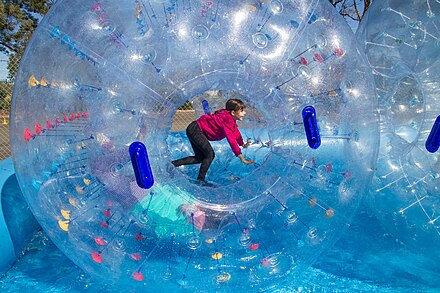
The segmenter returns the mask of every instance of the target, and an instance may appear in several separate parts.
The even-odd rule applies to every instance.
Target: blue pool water
[[[148,33],[142,19],[141,7],[135,2],[139,22],[132,19],[133,9],[114,0],[89,6],[81,1],[60,1],[41,23],[25,54],[17,78],[11,117],[17,118],[11,125],[11,139],[18,176],[29,203],[47,234],[34,232],[15,200],[6,203],[11,231],[20,237],[10,237],[19,251],[28,236],[34,235],[17,262],[0,280],[2,291],[67,292],[176,291],[198,288],[203,292],[265,291],[274,292],[438,292],[440,288],[437,245],[419,248],[437,232],[438,167],[419,148],[403,153],[404,138],[412,149],[418,132],[425,135],[424,127],[438,111],[438,102],[428,96],[438,97],[435,61],[438,56],[437,27],[439,7],[431,0],[416,16],[408,12],[419,10],[409,5],[398,11],[387,4],[393,2],[410,3],[414,1],[386,1],[370,18],[363,43],[381,50],[366,49],[370,62],[382,76],[376,84],[381,97],[387,97],[385,111],[376,111],[373,77],[365,57],[354,44],[354,39],[327,1],[294,1],[284,5],[279,1],[257,1],[260,5],[246,5],[245,12],[235,14],[243,5],[243,1],[232,1],[227,5],[206,1],[167,1],[149,1],[151,12],[164,10],[166,24],[151,22]],[[246,100],[261,112],[253,127],[270,132],[270,140],[254,149],[257,168],[222,157],[212,167],[207,179],[222,188],[209,190],[190,185],[187,179],[196,177],[197,167],[179,168],[187,177],[167,171],[165,156],[184,153],[178,144],[163,144],[172,113],[186,100],[208,90],[232,90],[247,95]],[[124,147],[134,139],[148,141],[152,168],[156,171],[157,188],[146,193],[126,186],[133,182]],[[199,237],[196,232],[176,233],[178,228],[194,225],[194,213],[189,210],[182,222],[171,225],[169,221],[186,201],[194,198],[201,202],[219,206],[208,210],[211,227],[222,227],[220,234]],[[303,147],[303,130],[298,113],[309,104],[316,105],[322,137],[328,139],[317,153]],[[378,178],[377,203],[373,208],[365,200],[359,208],[365,186],[376,167],[376,153],[379,149],[387,151],[378,165],[392,169]],[[376,112],[387,115],[379,128],[390,140],[379,146]],[[412,232],[413,221],[406,220],[415,214],[414,219],[430,219]],[[90,278],[88,274],[108,280],[119,280],[115,286]],[[396,201],[396,194],[404,195],[409,189],[414,195]],[[409,89],[420,85],[429,84],[421,91]],[[122,154],[117,162],[112,147]],[[140,289],[116,288],[132,284]],[[433,210],[423,208],[421,200]],[[395,183],[392,192],[385,189]],[[80,271],[69,259],[86,271]]]
[[[301,280],[294,280],[286,278],[283,283],[274,288],[269,288],[266,292],[440,292],[440,276],[437,264],[431,262],[426,256],[414,254],[407,250],[394,236],[387,233],[371,213],[367,205],[362,205],[351,226],[342,236],[336,245],[322,255],[314,266],[308,269]],[[68,292],[117,292],[122,290],[115,285],[101,283],[97,280],[93,280],[61,253],[44,232],[38,230],[27,245],[21,256],[15,264],[0,280],[0,292]],[[152,292],[161,288],[151,288],[146,292]]]
[[[377,211],[373,211],[368,203],[368,196],[366,196],[348,229],[342,233],[334,245],[324,250],[313,266],[309,268],[296,279],[289,275],[280,281],[268,285],[265,292],[440,292],[440,274],[437,266],[426,254],[416,254],[414,249],[408,249],[398,240],[400,235],[391,235],[376,217]],[[10,230],[15,231],[14,246],[22,251],[17,262],[0,279],[0,292],[27,292],[31,290],[35,292],[118,292],[136,292],[94,279],[78,267],[55,246],[45,232],[38,229],[34,219],[29,217],[30,212],[23,199],[14,175],[4,189],[2,201],[5,215],[8,219]],[[229,175],[224,170],[224,158],[220,157],[213,164],[209,179],[219,184],[227,183]],[[223,292],[240,291],[240,282],[245,283],[250,280],[235,280],[234,286],[226,288],[214,287],[212,292]],[[182,169],[190,178],[196,176],[197,168]],[[146,285],[147,292],[158,290],[170,292],[169,288],[150,288]],[[260,156],[266,156],[267,149],[258,150]],[[24,249],[22,243],[31,237]],[[244,169],[240,173],[246,174],[250,170]],[[183,292],[189,292],[187,289],[179,288]],[[198,270],[190,270],[196,275]],[[217,149],[222,145],[215,145]],[[228,169],[235,166],[229,165]]]

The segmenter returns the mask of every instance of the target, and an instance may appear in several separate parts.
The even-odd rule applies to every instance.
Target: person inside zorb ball
[[[374,170],[378,145],[378,136],[374,89],[369,68],[357,49],[350,29],[327,1],[61,1],[57,2],[38,27],[23,57],[17,78],[11,114],[11,141],[14,163],[21,188],[37,219],[56,245],[80,267],[95,277],[126,287],[207,290],[245,288],[264,289],[279,285],[288,276],[299,277],[340,234],[348,226]],[[202,115],[223,108],[226,101],[233,98],[242,100],[246,106],[246,119],[237,122],[243,139],[253,142],[241,152],[256,164],[242,164],[230,150],[227,139],[211,143],[216,155],[206,177],[210,186],[194,184],[199,165],[170,168],[170,161],[194,155],[184,131],[188,124]],[[189,114],[190,118],[180,126],[175,119]]]

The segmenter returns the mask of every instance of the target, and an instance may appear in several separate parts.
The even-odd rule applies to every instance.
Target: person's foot
[[[214,187],[212,188],[217,187],[217,185],[213,183],[206,181],[205,180],[203,186],[208,187]]]
[[[170,178],[174,178],[176,174],[176,167],[174,163],[173,164],[174,160],[173,162],[167,162],[166,169],[167,172],[170,176]]]
[[[195,182],[197,185],[207,187],[216,187],[217,185],[213,183],[207,182],[209,181],[197,179]]]

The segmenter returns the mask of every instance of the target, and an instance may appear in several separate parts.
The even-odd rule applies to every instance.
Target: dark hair
[[[237,99],[230,99],[226,102],[225,109],[230,112],[233,111],[237,111],[245,109],[245,105],[241,100]]]

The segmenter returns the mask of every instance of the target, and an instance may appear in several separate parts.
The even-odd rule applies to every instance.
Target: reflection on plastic
[[[317,123],[316,112],[313,106],[306,106],[302,111],[303,122],[309,147],[313,149],[317,149],[320,145],[321,144],[321,140],[319,131]]]
[[[152,187],[154,183],[154,180],[146,148],[144,144],[140,142],[134,142],[130,145],[129,150],[130,156],[135,175],[136,179],[137,185],[142,188],[147,189]]]

